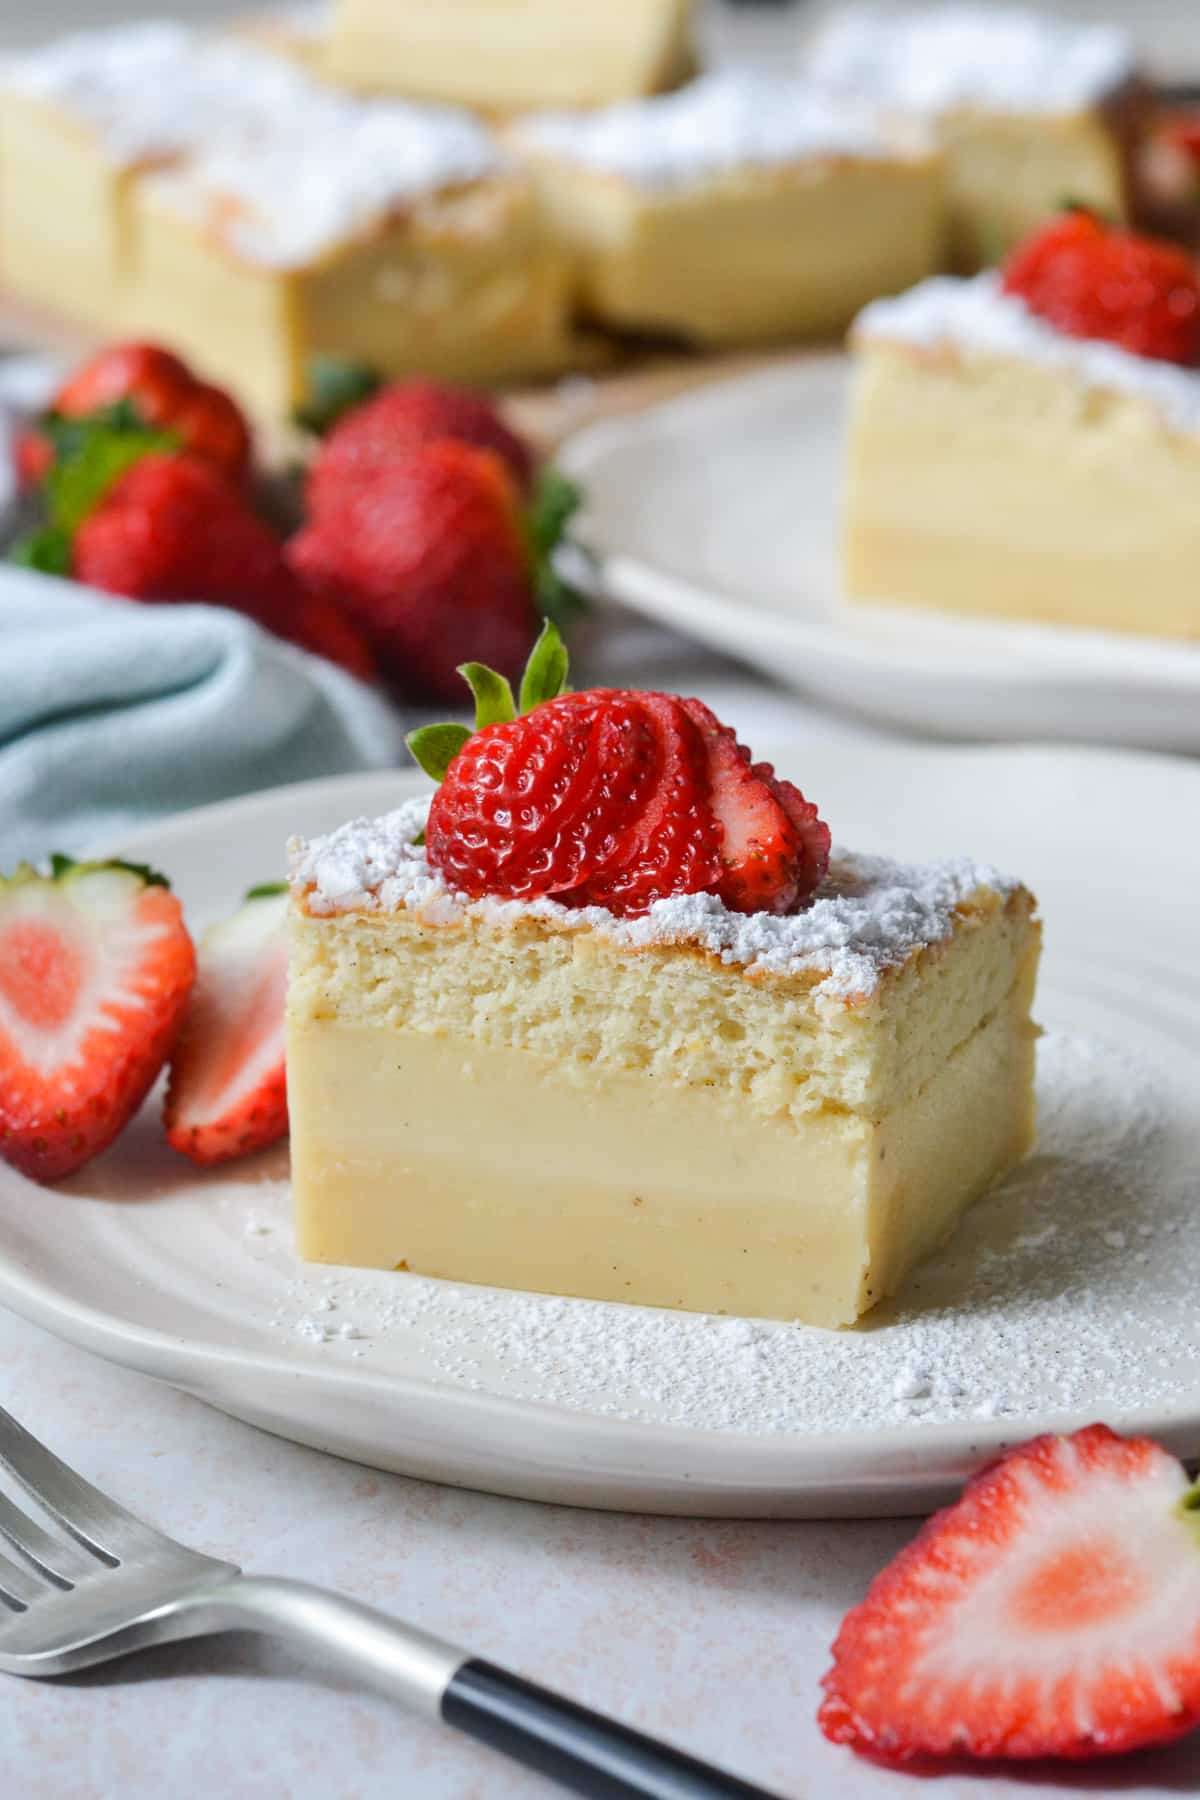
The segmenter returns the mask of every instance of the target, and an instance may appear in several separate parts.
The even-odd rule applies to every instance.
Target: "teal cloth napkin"
[[[400,718],[381,697],[339,669],[279,641],[231,611],[200,605],[154,607],[97,596],[64,581],[9,567],[0,571],[0,871],[54,849],[77,851],[159,816],[234,795],[307,778],[392,765],[401,759]]]

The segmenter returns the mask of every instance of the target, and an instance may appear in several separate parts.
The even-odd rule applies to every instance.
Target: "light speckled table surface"
[[[911,1534],[912,1523],[719,1523],[616,1516],[540,1507],[380,1475],[265,1436],[143,1378],[115,1370],[0,1313],[0,1399],[86,1474],[142,1515],[203,1549],[257,1570],[329,1583],[709,1756],[795,1800],[884,1800],[914,1795],[914,1777],[875,1769],[824,1743],[813,1724],[818,1682],[837,1620],[880,1564]],[[267,1644],[229,1638],[164,1650],[55,1685],[0,1683],[0,1766],[5,1794],[55,1800],[509,1800],[554,1791],[467,1744],[337,1685]],[[1034,1794],[1178,1795],[1200,1789],[1200,1738],[1169,1752],[1043,1781],[948,1774],[932,1790],[937,1800],[1027,1800]]]

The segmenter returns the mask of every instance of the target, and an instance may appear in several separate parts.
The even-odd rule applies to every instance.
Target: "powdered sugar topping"
[[[527,901],[486,898],[474,902],[450,889],[414,842],[424,822],[429,802],[415,799],[379,819],[358,818],[315,841],[294,840],[290,846],[292,883],[314,913],[411,910],[430,924],[443,925],[467,918],[502,927],[523,918],[541,920],[561,930],[590,931],[631,949],[680,944],[695,946],[751,974],[820,974],[816,998],[836,1002],[870,997],[886,969],[900,965],[915,950],[946,939],[953,930],[955,911],[984,888],[1010,894],[1017,884],[993,869],[963,859],[917,868],[866,855],[836,854],[826,881],[804,910],[788,916],[732,913],[712,894],[691,894],[658,901],[643,918],[622,919],[599,907],[569,909],[548,898]]]
[[[1136,72],[1136,59],[1131,37],[1117,25],[1068,21],[1030,10],[976,5],[949,5],[886,13],[874,7],[853,7],[837,12],[819,32],[805,61],[810,78],[846,95],[924,115],[973,104],[1000,111],[1050,114],[1085,109],[1108,96]]]
[[[999,275],[988,272],[968,280],[940,276],[927,280],[897,298],[874,301],[860,314],[853,331],[858,339],[889,339],[933,350],[944,344],[965,351],[1028,360],[1074,373],[1088,388],[1121,392],[1138,397],[1156,409],[1174,429],[1189,434],[1200,433],[1200,372],[1132,353],[1117,345],[1063,334],[1033,313],[1019,296],[1004,292]]]
[[[177,156],[216,137],[295,110],[319,89],[293,65],[248,43],[207,37],[180,24],[150,22],[75,34],[0,64],[0,85],[58,105],[82,120],[96,132],[108,157],[117,166],[133,166]]]
[[[301,105],[278,108],[213,141],[183,167],[154,179],[149,185],[152,195],[221,237],[243,259],[269,266],[297,268],[404,207],[444,190],[494,174],[503,161],[497,142],[483,125],[462,110],[441,106],[355,101],[309,85]]]
[[[647,187],[677,187],[744,165],[779,166],[811,157],[894,155],[904,147],[873,107],[825,94],[804,81],[733,69],[705,77],[675,93],[621,104],[591,112],[542,114],[522,121],[514,133],[520,144]]]

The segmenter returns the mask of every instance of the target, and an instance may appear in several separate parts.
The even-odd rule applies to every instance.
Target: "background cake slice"
[[[311,357],[318,354],[363,359],[385,376],[418,371],[466,383],[556,372],[567,357],[566,278],[561,258],[546,244],[529,179],[505,160],[485,127],[459,110],[351,100],[310,90],[296,107],[276,113],[261,126],[221,138],[183,164],[139,183],[134,200],[137,276],[129,309],[133,328],[166,338],[265,412],[284,412],[304,396]]]
[[[129,298],[136,276],[135,228],[130,211],[140,174],[167,166],[190,151],[301,102],[310,85],[287,61],[249,43],[207,37],[180,25],[160,22],[81,33],[0,63],[0,277],[16,294],[109,329],[127,324]]]
[[[693,68],[692,0],[606,0],[604,5],[580,4],[575,0],[402,0],[334,0],[327,64],[334,78],[371,92],[389,92],[460,103],[485,111],[510,112],[552,105],[595,105],[655,92],[678,84]]]
[[[1200,638],[1200,508],[1200,370],[1057,329],[990,272],[967,281],[941,277],[866,310],[854,331],[856,354],[844,497],[843,572],[849,599],[1171,636]],[[1119,295],[1148,292],[1127,280]],[[1194,326],[1200,299],[1193,291],[1190,315]]]
[[[707,344],[733,344],[840,330],[867,299],[903,287],[938,266],[943,248],[939,160],[920,133],[890,131],[873,111],[822,96],[800,82],[728,72],[704,78],[675,94],[594,112],[533,115],[513,128],[512,141],[534,171],[551,233],[574,263],[578,301],[589,317],[626,330],[662,333]]]
[[[1130,36],[1115,24],[1075,21],[1008,5],[948,4],[894,9],[852,6],[833,12],[808,46],[804,67],[811,79],[852,100],[866,100],[929,124],[945,152],[953,261],[968,270],[994,261],[1067,200],[1092,206],[1108,217],[1125,217],[1132,199],[1135,147],[1144,125],[1145,97]]]

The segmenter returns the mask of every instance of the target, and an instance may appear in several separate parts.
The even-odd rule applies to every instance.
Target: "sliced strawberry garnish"
[[[786,912],[815,889],[828,863],[828,831],[797,789],[777,779],[770,764],[752,764],[750,752],[738,742],[734,733],[697,699],[682,702],[703,735],[709,764],[710,803],[721,830],[722,874],[715,890],[730,910]]]
[[[656,771],[656,742],[640,707],[621,694],[590,693],[551,698],[527,718],[496,722],[471,736],[451,765],[431,807],[426,836],[429,857],[463,892],[511,897],[557,893],[574,886],[583,871],[593,866],[642,799]]]
[[[872,1584],[865,1600],[846,1617],[835,1645],[819,1722],[829,1738],[884,1757],[967,1755],[992,1758],[1089,1757],[1172,1740],[1200,1723],[1200,1498],[1178,1461],[1148,1439],[1122,1439],[1101,1424],[1066,1436],[1044,1436],[1016,1450],[970,1482],[957,1504],[937,1514]]]
[[[753,764],[753,774],[766,784],[789,818],[798,836],[797,899],[805,899],[815,891],[827,873],[831,850],[831,835],[829,827],[821,819],[816,805],[808,801],[798,787],[776,775],[770,763]]]
[[[556,630],[545,626],[522,681],[520,717],[507,681],[477,664],[460,665],[478,700],[475,734],[456,724],[422,728],[407,740],[418,761],[441,785],[431,804],[426,836],[427,858],[454,886],[469,894],[521,898],[553,894],[568,907],[601,906],[618,915],[640,916],[659,900],[689,893],[712,893],[739,911],[783,911],[816,888],[828,865],[829,833],[803,795],[764,764],[752,765],[749,753],[702,703],[659,693],[610,690],[564,693],[568,659]]]
[[[199,942],[197,982],[172,1059],[164,1115],[170,1145],[199,1164],[218,1163],[268,1146],[283,1136],[288,1128],[284,1051],[287,968],[287,894],[281,886],[273,884],[252,891],[232,918],[208,930]]]
[[[120,863],[76,864],[59,857],[51,879],[25,865],[0,884],[0,1155],[34,1179],[50,1181],[72,1172],[110,1144],[144,1099],[170,1049],[194,976],[194,951],[176,898],[152,872]]]
[[[651,722],[659,740],[658,767],[653,787],[645,804],[629,810],[625,830],[570,897],[571,905],[596,904],[622,916],[644,913],[657,899],[710,889],[720,874],[719,833],[709,805],[707,759],[702,737],[681,701],[674,697],[653,692],[621,695],[623,700],[636,702]]]

